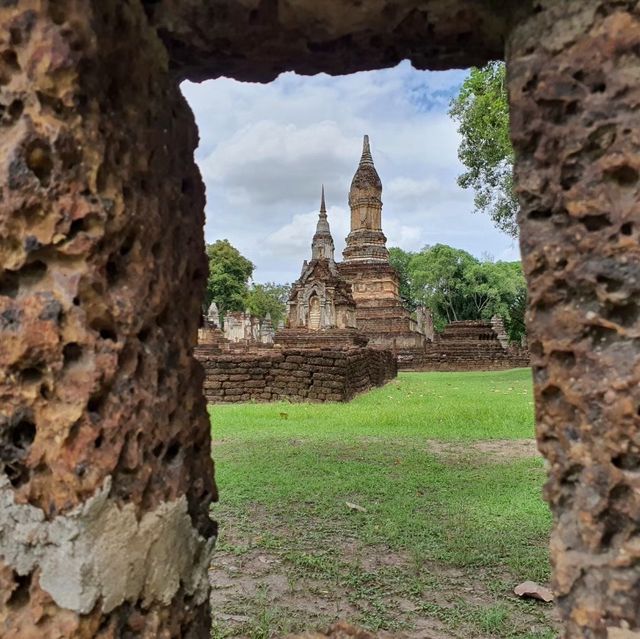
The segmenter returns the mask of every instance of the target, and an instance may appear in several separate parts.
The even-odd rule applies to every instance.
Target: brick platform
[[[205,369],[204,393],[209,403],[263,402],[287,400],[297,402],[311,401],[316,402],[332,401],[343,402],[351,400],[356,394],[384,384],[397,375],[397,362],[393,354],[388,351],[365,348],[343,349],[310,349],[264,350],[222,353],[218,350],[201,346],[194,353]]]
[[[525,349],[503,346],[490,322],[470,320],[449,323],[443,332],[437,335],[433,342],[427,343],[424,349],[406,349],[398,353],[398,367],[402,370],[437,371],[455,371],[500,370],[530,366],[529,352]]]

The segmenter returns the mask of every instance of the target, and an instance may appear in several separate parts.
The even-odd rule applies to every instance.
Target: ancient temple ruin
[[[338,267],[341,276],[350,283],[356,306],[356,319],[358,328],[367,336],[370,345],[398,352],[407,349],[422,349],[426,342],[425,334],[418,332],[418,326],[402,303],[399,292],[399,278],[395,269],[389,262],[389,255],[386,245],[386,238],[382,230],[382,183],[374,165],[368,136],[365,134],[361,159],[352,181],[349,193],[350,221],[351,227],[343,254],[343,261]]]
[[[350,230],[343,253],[343,262],[335,263],[334,246],[327,217],[323,187],[318,223],[312,243],[312,260],[304,262],[300,279],[293,285],[290,298],[287,328],[276,335],[276,342],[290,345],[337,344],[344,340],[355,343],[355,336],[372,347],[392,351],[397,358],[399,369],[427,371],[432,370],[494,370],[529,365],[528,353],[509,345],[501,320],[453,323],[441,335],[435,332],[430,311],[426,308],[417,308],[415,320],[402,303],[399,291],[399,276],[390,262],[382,225],[382,183],[375,167],[371,151],[369,137],[364,135],[362,155],[349,190]]]
[[[275,332],[270,314],[261,319],[251,313],[248,308],[244,311],[230,312],[225,316],[223,332],[225,339],[232,343],[248,345],[259,344],[265,345],[274,343],[273,342]]]
[[[311,262],[304,261],[300,278],[292,286],[288,302],[288,317],[286,327],[277,333],[276,338],[277,343],[300,347],[318,347],[322,345],[348,345],[363,346],[367,344],[367,340],[356,327],[356,305],[350,285],[340,273],[335,260],[335,250],[326,211],[324,187],[322,187],[321,203],[316,230],[312,240]]]
[[[434,333],[433,338],[426,343],[423,349],[406,350],[398,354],[398,364],[400,369],[422,371],[456,371],[499,370],[530,366],[530,355],[527,349],[515,345],[509,344],[502,319],[496,316],[490,320],[463,320],[451,322],[439,333]]]
[[[551,547],[555,593],[566,639],[637,639],[640,586],[637,481],[640,456],[637,434],[640,393],[638,354],[640,267],[638,249],[640,171],[638,129],[640,21],[635,3],[609,0],[552,0],[485,2],[474,0],[381,0],[377,5],[338,2],[221,2],[130,1],[4,0],[0,5],[0,213],[3,247],[0,257],[0,429],[4,444],[0,488],[6,511],[0,519],[0,615],[7,638],[209,637],[207,567],[216,529],[208,514],[216,494],[211,456],[211,428],[202,391],[202,368],[192,357],[207,272],[204,245],[204,187],[193,157],[199,134],[178,85],[221,76],[267,83],[283,71],[342,74],[391,66],[407,58],[418,69],[466,68],[499,59],[506,60],[521,248],[529,295],[527,320],[534,375],[538,446],[549,463],[545,495],[555,516]],[[30,536],[14,535],[17,520],[32,526]],[[63,584],[50,569],[55,564],[66,568]]]
[[[222,322],[216,302],[212,301],[206,313],[202,319],[202,324],[198,331],[198,345],[225,344],[244,346],[268,345],[273,344],[275,331],[271,317],[269,313],[262,319],[252,314],[249,310],[228,312]]]

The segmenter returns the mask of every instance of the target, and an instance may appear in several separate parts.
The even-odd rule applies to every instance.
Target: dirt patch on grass
[[[427,451],[440,456],[452,457],[461,456],[484,456],[486,461],[507,461],[540,456],[535,439],[521,439],[509,440],[503,439],[501,440],[461,441],[453,442],[449,441],[429,440]]]
[[[382,545],[365,544],[357,538],[328,536],[321,547],[305,542],[305,533],[288,528],[281,521],[276,529],[269,517],[257,510],[251,518],[252,531],[247,530],[246,521],[234,521],[232,513],[225,513],[226,527],[209,573],[212,590],[213,639],[275,639],[308,630],[325,629],[339,619],[379,632],[381,636],[402,639],[478,639],[523,636],[539,639],[550,639],[549,627],[555,623],[553,609],[550,605],[525,603],[516,599],[510,591],[516,583],[513,576],[480,568],[464,569],[437,562],[428,562],[407,553],[393,551]],[[253,531],[262,531],[267,534],[257,536]]]

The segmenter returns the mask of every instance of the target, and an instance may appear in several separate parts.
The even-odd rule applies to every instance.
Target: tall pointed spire
[[[320,259],[325,258],[334,259],[334,245],[330,230],[326,209],[324,185],[322,185],[320,210],[315,234],[312,243],[312,259]]]
[[[321,197],[321,201],[319,215],[318,223],[317,224],[316,235],[321,234],[330,234],[330,228],[328,222],[326,209],[325,198],[324,185],[322,185]]]
[[[386,248],[386,238],[382,231],[382,184],[373,162],[368,135],[364,135],[361,159],[354,175],[349,193],[349,203],[351,211],[351,229],[343,255],[345,262],[354,261],[388,261],[388,252]]]
[[[382,189],[382,185],[374,164],[370,148],[369,136],[364,134],[362,155],[359,164],[352,181],[349,196],[350,205],[361,197],[381,196]]]
[[[368,165],[369,166],[374,166],[373,160],[370,149],[369,136],[364,134],[363,145],[363,149],[361,158],[360,162],[360,166]]]

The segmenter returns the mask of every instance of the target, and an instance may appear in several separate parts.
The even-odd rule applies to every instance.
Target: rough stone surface
[[[268,82],[284,71],[293,70],[303,74],[323,72],[342,74],[369,69],[393,66],[405,59],[410,59],[417,68],[444,69],[483,65],[488,59],[501,59],[512,5],[518,7],[526,3],[507,0],[408,0],[400,3],[392,0],[370,0],[366,2],[338,0],[242,0],[219,0],[212,2],[201,0],[159,0],[145,3],[151,19],[170,52],[174,69],[182,77],[199,80],[225,75],[244,80]]]
[[[529,290],[528,333],[534,373],[539,447],[550,464],[546,494],[556,520],[551,542],[555,594],[565,625],[565,637],[599,638],[636,635],[640,624],[640,536],[640,306],[639,195],[640,13],[637,2],[613,2],[601,0],[550,0],[537,3],[538,13],[516,26],[507,49],[512,136],[517,156],[516,177],[520,204],[521,247]]]
[[[203,186],[192,156],[198,139],[193,117],[168,70],[167,55],[139,2],[60,0],[0,1],[0,473],[9,481],[14,503],[37,511],[50,532],[57,521],[62,527],[110,480],[108,507],[134,516],[141,526],[147,516],[180,505],[181,525],[207,540],[215,533],[208,512],[213,495],[209,426],[201,390],[202,372],[190,353],[196,340],[200,296],[207,273],[203,242]],[[4,638],[208,636],[208,610],[183,584],[172,598],[141,596],[104,613],[105,597],[84,615],[92,600],[63,599],[44,566],[33,563],[33,571],[15,570],[10,557],[0,555],[0,633]],[[82,543],[61,546],[60,566],[84,566]],[[172,549],[187,574],[199,561],[188,544],[176,543]],[[143,571],[130,577],[145,583],[149,572],[164,566],[135,564]],[[111,549],[115,563],[120,549]]]
[[[315,402],[334,401],[340,402],[349,401],[357,394],[384,384],[397,375],[396,357],[389,351],[365,348],[327,349],[292,348],[280,350],[247,351],[243,353],[223,353],[201,346],[195,351],[205,370],[204,394],[210,403],[229,403],[253,401],[263,402],[274,401],[311,401]]]
[[[66,515],[60,515],[49,521],[42,510],[30,505],[14,503],[15,495],[7,478],[0,478],[0,552],[6,564],[20,577],[27,577],[38,568],[40,585],[59,606],[83,614],[91,612],[98,601],[103,612],[108,613],[126,601],[134,603],[140,598],[146,608],[155,603],[170,604],[181,585],[197,606],[205,601],[207,594],[206,579],[211,543],[200,536],[192,527],[185,496],[173,502],[163,502],[155,510],[146,512],[138,522],[134,504],[126,504],[122,509],[108,498],[112,484],[109,476],[98,493]],[[178,546],[183,552],[174,552]]]

